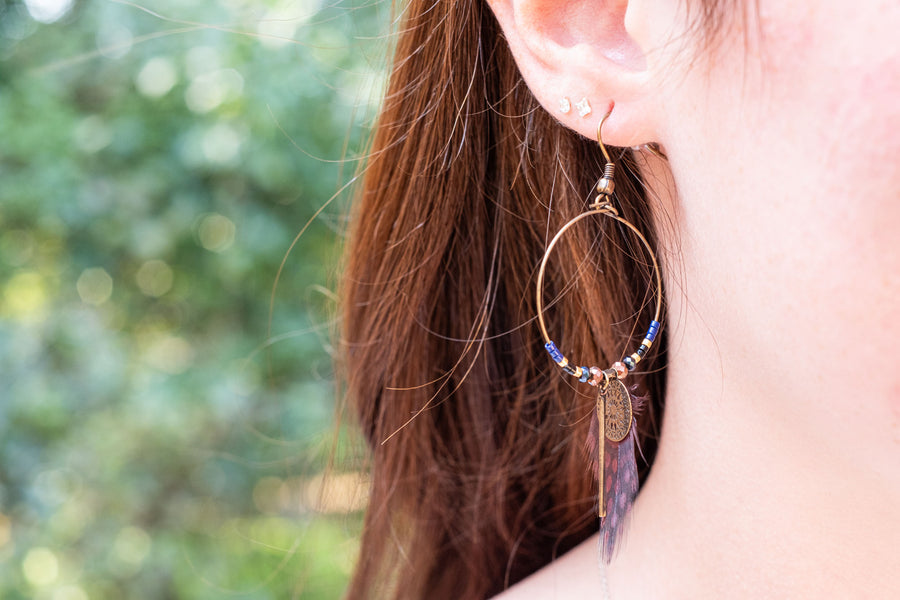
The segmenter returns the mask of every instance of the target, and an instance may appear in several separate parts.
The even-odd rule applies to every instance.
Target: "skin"
[[[616,104],[603,132],[608,145],[631,146],[658,141],[670,159],[666,163],[643,151],[645,172],[663,239],[669,337],[667,406],[657,461],[638,497],[626,543],[607,571],[612,598],[900,598],[900,354],[897,340],[900,333],[900,121],[900,4],[894,1],[764,0],[721,25],[712,43],[697,32],[683,2],[672,0],[561,3],[557,0],[491,0],[491,4],[523,74],[538,99],[566,125],[592,138],[608,103]],[[597,598],[601,583],[594,538],[508,592],[501,598]],[[557,111],[561,96],[589,98],[595,111],[586,118]]]

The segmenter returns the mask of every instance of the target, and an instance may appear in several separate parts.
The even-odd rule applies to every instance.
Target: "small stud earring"
[[[568,114],[571,110],[572,106],[569,97],[564,97],[559,100],[559,111],[564,114]]]
[[[575,106],[577,108],[578,112],[581,117],[585,117],[592,113],[592,109],[587,98],[585,97],[580,100]]]

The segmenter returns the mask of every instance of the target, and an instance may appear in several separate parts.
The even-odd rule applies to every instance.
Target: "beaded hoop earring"
[[[587,210],[570,220],[557,232],[548,245],[541,262],[536,285],[536,303],[538,320],[545,348],[553,361],[567,373],[582,382],[597,387],[596,419],[592,420],[589,444],[598,480],[598,514],[601,519],[601,556],[607,564],[613,556],[616,544],[623,533],[625,524],[638,490],[638,482],[634,448],[636,423],[632,398],[623,381],[649,351],[659,333],[662,302],[661,275],[655,253],[644,235],[629,221],[620,215],[611,202],[615,187],[614,178],[615,166],[602,140],[602,126],[613,110],[611,105],[609,110],[598,124],[597,139],[606,160],[603,175],[596,187],[598,194]],[[578,222],[593,215],[602,215],[613,219],[631,231],[645,247],[651,258],[656,284],[656,299],[654,316],[639,348],[602,371],[598,366],[573,366],[550,338],[543,315],[543,281],[547,263],[555,246],[564,233]]]

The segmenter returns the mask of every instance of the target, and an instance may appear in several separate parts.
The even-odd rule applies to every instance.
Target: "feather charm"
[[[602,560],[607,564],[612,560],[617,546],[623,536],[628,524],[632,506],[638,493],[638,479],[635,455],[635,435],[636,421],[634,421],[626,438],[620,442],[606,441],[603,492],[605,503],[605,515],[601,521],[600,551]]]
[[[633,399],[624,384],[617,379],[612,379],[597,392],[596,418],[592,419],[587,440],[587,450],[591,464],[591,470],[598,482],[598,513],[601,519],[600,555],[603,561],[608,564],[614,556],[616,548],[626,530],[632,506],[638,491],[638,480],[635,451],[636,437],[636,421],[634,413],[642,403],[643,398]]]

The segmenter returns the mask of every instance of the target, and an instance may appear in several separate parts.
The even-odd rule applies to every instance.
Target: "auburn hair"
[[[358,561],[347,599],[479,599],[494,596],[598,531],[595,484],[583,448],[596,397],[548,360],[535,321],[535,276],[549,238],[567,221],[584,210],[604,164],[598,144],[566,129],[540,106],[523,81],[491,11],[481,0],[413,1],[404,4],[391,77],[353,211],[341,288],[342,326],[339,364],[347,404],[371,446],[371,488]],[[546,318],[558,347],[581,364],[607,366],[637,346],[651,316],[652,275],[640,244],[609,218],[585,219],[559,242],[545,276]],[[644,476],[655,454],[655,428],[663,407],[665,338],[659,340],[637,374],[651,399],[638,421]],[[630,150],[613,154],[618,164],[616,206],[658,248],[652,212]]]

